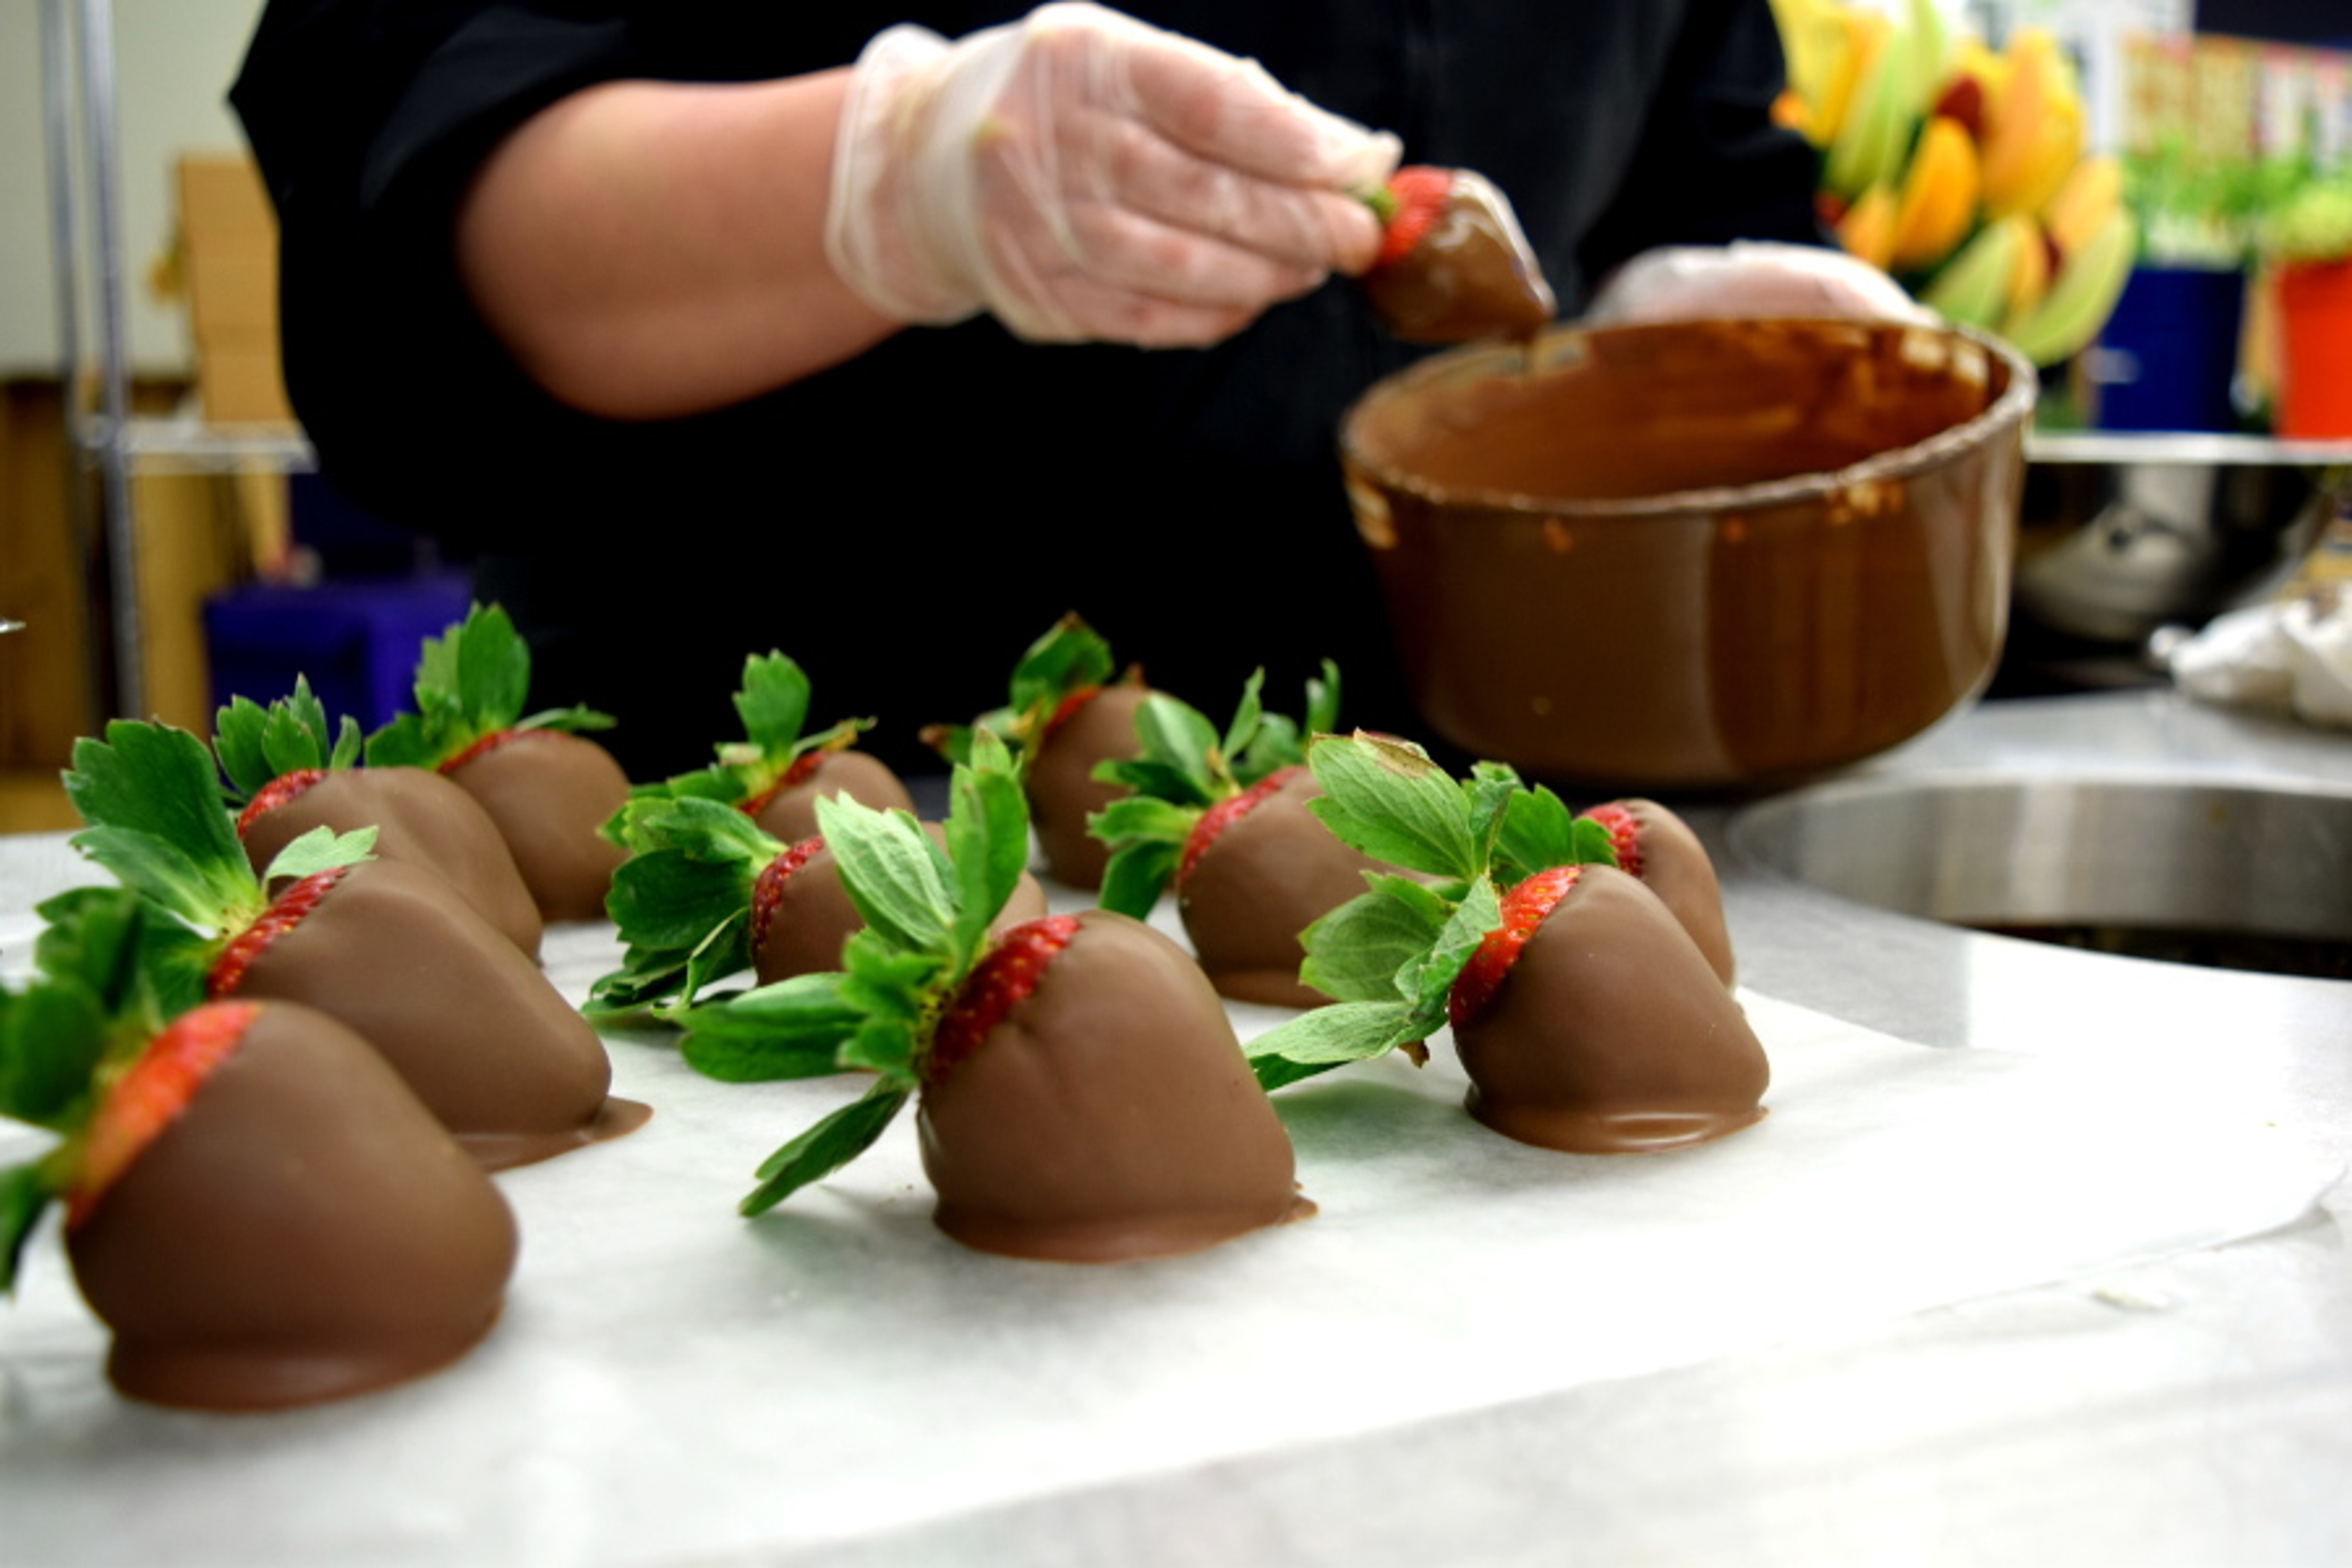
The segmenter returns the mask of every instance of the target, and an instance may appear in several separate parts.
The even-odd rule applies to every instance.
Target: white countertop
[[[688,1079],[654,1041],[615,1042],[620,1079],[661,1107],[645,1135],[503,1178],[527,1234],[509,1321],[470,1363],[409,1389],[289,1417],[220,1418],[146,1411],[108,1394],[91,1362],[101,1343],[51,1257],[0,1320],[0,1558],[13,1568],[79,1562],[1019,1563],[2322,1563],[2352,1558],[2352,1293],[2340,1168],[2352,1145],[2352,984],[2214,975],[2042,949],[1857,911],[1726,860],[1727,906],[1777,1081],[1767,1123],[1675,1165],[1622,1163],[1570,1178],[1457,1116],[1458,1079],[1376,1070],[1286,1109],[1319,1218],[1185,1261],[1102,1271],[978,1258],[936,1237],[908,1151],[886,1147],[855,1182],[753,1226],[727,1212],[749,1169],[824,1086],[727,1089]],[[2137,696],[2000,704],[1967,715],[1878,767],[2192,765],[2347,781],[2352,745]],[[53,839],[0,841],[0,961],[13,958],[31,894],[77,872]],[[664,1239],[667,1281],[598,1289],[599,1267],[628,1226]],[[602,937],[573,932],[551,972],[594,971]],[[968,1331],[991,1361],[973,1373],[940,1348]]]

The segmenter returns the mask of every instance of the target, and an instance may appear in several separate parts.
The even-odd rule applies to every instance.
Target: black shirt
[[[842,64],[888,22],[916,20],[955,37],[1024,7],[918,5],[906,12],[773,0],[271,0],[233,93],[279,210],[288,384],[326,470],[346,491],[395,521],[484,549],[482,588],[504,601],[534,640],[538,698],[592,703],[622,716],[614,744],[637,777],[698,764],[738,729],[727,701],[746,653],[780,647],[811,671],[816,722],[856,713],[882,719],[881,750],[905,758],[916,726],[992,706],[1022,647],[1065,609],[1078,609],[1153,679],[1223,720],[1251,668],[1266,666],[1271,704],[1287,708],[1321,656],[1342,661],[1349,721],[1409,731],[1377,591],[1346,511],[1332,437],[1349,399],[1417,353],[1386,339],[1344,279],[1281,307],[1228,342],[1201,352],[1021,344],[987,320],[902,332],[854,362],[727,411],[660,424],[601,421],[548,398],[509,361],[467,304],[451,258],[452,215],[475,166],[503,133],[566,92],[611,79],[752,79]],[[1265,63],[1280,81],[1329,109],[1402,136],[1408,161],[1477,167],[1509,194],[1568,312],[1612,265],[1655,243],[1815,238],[1811,150],[1768,122],[1782,65],[1766,0],[1650,0],[1547,5],[1496,0],[1138,5],[1134,15]]]

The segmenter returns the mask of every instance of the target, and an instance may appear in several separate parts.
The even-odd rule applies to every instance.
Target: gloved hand
[[[838,130],[827,218],[827,257],[835,272],[869,303],[902,321],[945,324],[986,309],[1024,339],[1166,344],[1207,343],[1234,331],[1273,303],[1311,290],[1333,270],[1361,271],[1376,252],[1379,226],[1363,203],[1343,193],[1378,185],[1396,164],[1398,143],[1290,95],[1256,65],[1090,4],[1048,4],[1014,23],[950,43],[919,26],[898,26],[875,37],[859,58]]]
[[[1615,270],[1598,290],[1584,319],[1594,325],[1709,317],[1864,317],[1928,322],[1937,320],[1881,270],[1835,249],[1770,242],[1737,242],[1726,247],[1669,247],[1642,252]]]

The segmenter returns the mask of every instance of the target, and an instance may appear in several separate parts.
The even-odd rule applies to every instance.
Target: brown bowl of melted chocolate
[[[1454,745],[1558,782],[1644,790],[1737,790],[1788,782],[1888,750],[1970,700],[1990,677],[2005,633],[2025,426],[2037,391],[2032,366],[2002,344],[1961,329],[1856,321],[1717,320],[1545,331],[1528,343],[1476,346],[1437,355],[1373,386],[1343,419],[1340,451],[1360,533],[1373,554],[1399,649],[1424,721]]]

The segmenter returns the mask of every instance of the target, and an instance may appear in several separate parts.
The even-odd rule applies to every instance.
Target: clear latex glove
[[[1322,110],[1284,89],[1258,66],[1090,4],[1055,4],[953,43],[908,25],[879,34],[859,57],[839,127],[827,219],[827,257],[835,272],[868,302],[900,321],[944,325],[985,309],[1024,339],[1192,345],[1227,336],[1271,304],[1311,290],[1334,270],[1360,270],[1375,255],[1379,227],[1365,205],[1344,192],[1379,185],[1397,163],[1398,142]]]
[[[1928,322],[1937,319],[1881,270],[1838,250],[1774,242],[1735,242],[1727,247],[1664,247],[1637,255],[1612,272],[1596,294],[1585,319],[1595,325],[1707,317],[1864,317]]]

